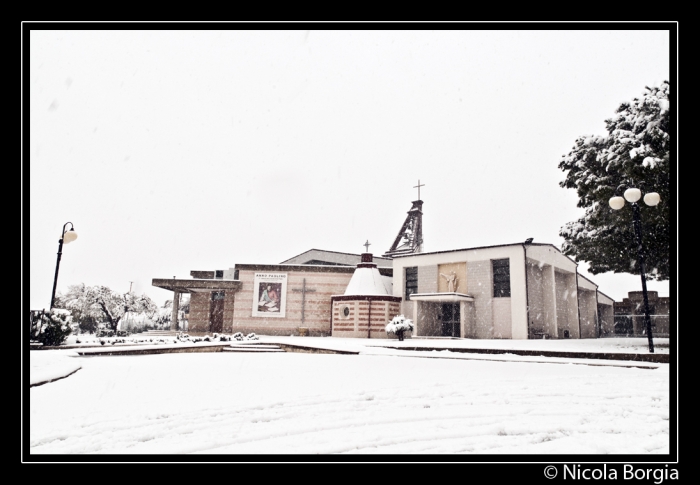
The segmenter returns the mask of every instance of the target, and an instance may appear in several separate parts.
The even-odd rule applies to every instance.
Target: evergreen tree
[[[646,88],[642,96],[619,106],[614,117],[605,121],[608,134],[604,136],[583,136],[577,139],[572,151],[562,157],[559,168],[567,174],[561,183],[561,187],[575,189],[579,198],[578,207],[585,208],[585,215],[577,221],[568,223],[560,229],[560,234],[565,240],[561,251],[577,260],[588,262],[591,274],[610,272],[639,274],[637,238],[634,232],[632,208],[628,202],[620,211],[611,209],[608,202],[611,197],[622,194],[625,188],[636,187],[644,193],[658,192],[662,200],[656,207],[649,207],[639,200],[645,258],[645,273],[649,280],[668,280],[670,268],[670,183],[669,84],[667,80],[658,87]]]

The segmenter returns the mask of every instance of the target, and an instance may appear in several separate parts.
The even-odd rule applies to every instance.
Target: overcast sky
[[[173,293],[151,286],[152,278],[189,278],[191,270],[228,269],[238,263],[278,263],[312,248],[361,254],[367,239],[375,256],[388,251],[422,182],[424,250],[433,251],[522,242],[527,238],[561,247],[560,227],[582,215],[574,190],[559,187],[565,173],[556,167],[580,135],[605,134],[605,119],[612,117],[617,107],[670,77],[669,31],[633,30],[362,31],[120,30],[32,30],[29,47],[29,150],[22,163],[29,163],[28,206],[30,308],[49,307],[59,239],[65,222],[73,223],[79,239],[64,246],[58,281],[59,293],[73,284],[105,285],[119,292],[145,293],[161,306]],[[583,262],[578,267],[616,301],[641,288],[639,275],[589,275]],[[648,289],[669,297],[669,282],[648,282]]]

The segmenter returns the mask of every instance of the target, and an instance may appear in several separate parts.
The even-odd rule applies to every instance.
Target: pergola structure
[[[177,317],[179,309],[179,295],[182,293],[195,293],[199,292],[210,293],[216,291],[224,291],[228,290],[235,292],[239,290],[241,286],[241,282],[236,280],[208,279],[199,278],[189,279],[179,279],[175,278],[169,279],[159,279],[157,278],[152,280],[152,285],[170,291],[174,292],[172,314],[173,330],[177,330]]]

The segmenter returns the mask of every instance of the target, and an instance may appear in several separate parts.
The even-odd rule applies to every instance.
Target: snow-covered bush
[[[103,323],[98,324],[97,329],[95,335],[99,338],[110,337],[114,337],[115,336],[115,332],[108,327],[108,324],[103,322]]]
[[[48,312],[42,314],[40,318],[40,324],[35,327],[33,338],[41,343],[45,346],[57,346],[63,344],[72,331],[71,325],[72,321],[71,312],[68,310],[58,309],[54,308]]]
[[[238,341],[240,341],[244,340],[245,337],[244,336],[241,332],[237,332],[231,337],[234,339]]]
[[[402,342],[404,332],[413,332],[414,326],[412,320],[405,318],[404,315],[398,315],[393,318],[386,326],[385,331],[386,329],[387,334],[393,334],[397,335],[398,339]]]
[[[259,340],[259,337],[254,333],[249,333],[246,337],[247,340]]]

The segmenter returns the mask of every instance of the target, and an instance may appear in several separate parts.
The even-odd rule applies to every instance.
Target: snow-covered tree
[[[55,301],[55,307],[70,310],[72,315],[73,322],[76,323],[80,331],[86,333],[92,333],[96,332],[100,322],[103,320],[103,314],[98,308],[91,305],[86,296],[88,288],[85,284],[80,284],[76,285],[70,285],[66,293],[57,293]]]
[[[171,326],[172,314],[173,300],[167,299],[161,309],[160,307],[153,319],[161,328],[168,328]],[[186,294],[181,294],[178,306],[178,322],[184,327],[186,327],[186,317],[189,312],[190,304],[190,297]]]
[[[589,271],[594,274],[609,272],[639,274],[636,238],[633,227],[632,207],[628,204],[621,210],[612,210],[608,203],[620,186],[639,188],[643,193],[658,192],[662,200],[656,207],[649,207],[640,201],[640,209],[645,257],[645,272],[648,279],[663,280],[669,279],[670,253],[670,181],[669,84],[666,80],[658,87],[647,87],[641,97],[620,105],[614,117],[605,121],[607,132],[605,136],[583,136],[577,139],[571,152],[562,157],[559,168],[567,174],[561,183],[561,187],[575,189],[579,198],[578,207],[585,208],[585,214],[579,220],[568,223],[560,229],[560,234],[565,240],[561,250],[566,254],[589,264]]]
[[[66,295],[59,295],[56,303],[57,307],[68,309],[83,319],[92,318],[100,322],[105,322],[110,330],[116,333],[119,322],[127,312],[144,313],[152,318],[157,314],[158,309],[155,303],[145,294],[139,296],[129,292],[123,294],[116,292],[105,286],[95,286],[89,287],[81,284],[70,286]]]

